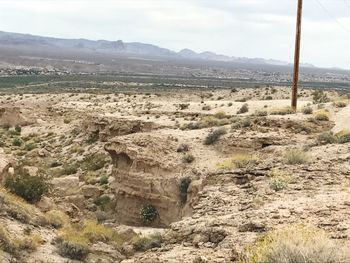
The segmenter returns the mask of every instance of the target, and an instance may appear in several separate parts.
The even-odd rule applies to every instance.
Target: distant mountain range
[[[9,46],[13,48],[53,50],[70,51],[88,52],[109,53],[116,55],[123,55],[159,57],[177,59],[200,60],[213,61],[232,62],[250,64],[290,66],[290,63],[283,61],[269,59],[257,58],[233,57],[214,53],[209,51],[198,53],[189,49],[184,49],[178,52],[159,47],[155,45],[136,42],[132,42],[128,43],[121,40],[116,41],[98,40],[96,41],[84,39],[62,39],[58,38],[37,36],[28,34],[24,34],[4,32],[0,31],[0,46]],[[301,64],[305,67],[314,67],[312,64]]]

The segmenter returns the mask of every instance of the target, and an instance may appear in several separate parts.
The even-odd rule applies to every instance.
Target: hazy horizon
[[[152,44],[175,51],[188,48],[197,52],[210,51],[228,56],[273,59],[293,62],[295,25],[296,1],[292,0],[251,0],[221,1],[215,4],[211,1],[189,0],[146,0],[127,1],[123,0],[99,0],[48,1],[38,0],[1,0],[0,5],[1,14],[0,19],[2,31],[61,38],[82,38],[97,40],[101,39],[115,41],[120,39],[126,42],[139,42]],[[304,4],[301,62],[314,64],[319,67],[337,67],[350,69],[350,63],[348,59],[350,52],[347,47],[350,43],[350,0],[310,0]]]

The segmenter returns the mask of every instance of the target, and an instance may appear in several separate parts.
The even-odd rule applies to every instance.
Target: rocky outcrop
[[[106,141],[111,138],[118,136],[126,135],[141,132],[148,132],[155,128],[155,124],[152,122],[144,122],[140,120],[117,119],[99,118],[89,118],[85,123],[85,127],[89,133],[93,133],[97,135],[101,141]]]
[[[22,113],[19,107],[3,107],[1,108],[0,109],[0,125],[4,125],[13,126],[19,125],[22,126],[31,124],[33,121],[26,118]]]
[[[157,136],[148,134],[134,134],[117,138],[105,145],[105,149],[111,155],[115,171],[115,181],[112,186],[114,188],[117,202],[116,207],[116,212],[117,218],[121,223],[135,225],[141,225],[144,223],[140,215],[140,209],[146,205],[153,205],[157,210],[159,217],[152,225],[155,226],[165,226],[181,218],[182,208],[180,203],[179,184],[178,178],[181,171],[180,161],[178,155],[176,155],[176,143],[172,137]]]
[[[9,170],[10,168],[15,166],[15,160],[7,155],[3,152],[3,149],[0,149],[0,185],[2,185],[4,183],[5,177],[9,172]]]

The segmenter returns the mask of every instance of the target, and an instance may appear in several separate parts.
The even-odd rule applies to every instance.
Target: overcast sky
[[[69,38],[82,38],[116,40],[121,39],[127,42],[135,41],[154,44],[177,51],[183,48],[189,48],[198,51],[211,51],[222,54],[236,56],[272,58],[291,62],[293,58],[296,6],[298,0],[0,0],[0,30],[5,31]],[[318,66],[350,68],[350,0],[304,0],[304,14],[302,42],[302,62],[312,63]]]

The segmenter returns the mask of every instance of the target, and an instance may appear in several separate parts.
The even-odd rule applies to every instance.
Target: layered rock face
[[[155,124],[151,122],[145,122],[138,120],[117,119],[97,118],[92,118],[87,121],[85,125],[87,130],[91,133],[95,133],[101,141],[106,141],[110,138],[112,138],[116,136],[120,136],[130,134],[141,132],[148,132],[155,128]]]
[[[1,108],[0,109],[0,125],[7,125],[12,126],[21,125],[19,126],[27,125],[33,122],[33,121],[26,118],[22,113],[18,107],[3,107]]]
[[[112,186],[114,188],[117,202],[116,207],[116,212],[117,218],[121,223],[133,225],[141,225],[144,223],[140,215],[140,209],[147,205],[153,205],[157,210],[159,217],[151,226],[166,226],[175,221],[181,219],[182,208],[179,196],[179,178],[181,170],[180,161],[175,153],[176,145],[175,140],[169,137],[138,133],[116,138],[106,144],[105,149],[111,155],[115,171],[116,180]]]

